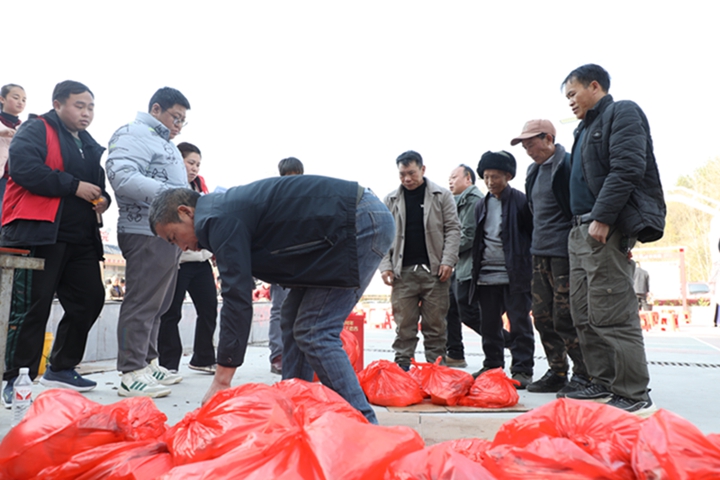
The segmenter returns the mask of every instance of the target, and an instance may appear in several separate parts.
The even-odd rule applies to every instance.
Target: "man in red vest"
[[[33,257],[45,259],[45,267],[43,271],[15,270],[4,379],[8,381],[1,396],[6,407],[11,404],[13,385],[20,367],[29,367],[31,376],[37,376],[43,348],[47,321],[55,293],[63,308],[64,314],[58,326],[47,370],[40,381],[43,385],[85,391],[95,388],[96,383],[79,375],[75,369],[83,357],[89,331],[99,315],[104,303],[104,292],[99,263],[103,256],[103,248],[99,232],[99,215],[109,207],[110,197],[105,191],[105,175],[99,161],[104,150],[86,131],[93,119],[94,97],[88,87],[76,81],[65,81],[56,85],[53,94],[53,110],[24,124],[14,137],[9,150],[9,179],[2,207],[2,227],[0,231],[0,245],[28,249]]]

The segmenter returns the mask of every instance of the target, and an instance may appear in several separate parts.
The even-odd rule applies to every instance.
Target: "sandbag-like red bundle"
[[[359,382],[370,403],[382,406],[396,406],[400,407],[422,403],[423,397],[419,384],[395,363],[387,360],[377,360],[358,373]]]
[[[99,446],[123,441],[155,439],[165,433],[167,417],[157,409],[152,399],[143,397],[130,398],[110,405],[101,405],[89,400],[77,392],[65,389],[52,389],[39,394],[23,421],[7,434],[0,445],[0,478],[33,478],[43,469],[63,464],[75,455]]]
[[[489,472],[481,465],[455,449],[451,442],[443,442],[409,454],[392,463],[385,473],[384,480],[495,480],[496,477]]]
[[[463,439],[456,439],[441,443],[447,444],[449,448],[465,456],[476,463],[481,463],[485,457],[485,454],[488,449],[492,447],[492,442],[486,439],[474,438],[467,438]]]
[[[640,428],[632,459],[633,469],[638,479],[645,480],[665,479],[672,480],[707,480],[720,478],[720,446],[705,435],[691,423],[675,414],[665,410],[660,410],[643,422]]]
[[[217,392],[204,406],[189,413],[179,422],[167,431],[163,438],[167,445],[176,465],[180,465],[218,457],[232,449],[251,433],[281,433],[297,424],[293,414],[295,405],[281,390],[262,384],[250,383]]]
[[[614,407],[598,403],[568,399],[559,399],[517,417],[503,424],[497,433],[492,446],[505,445],[523,447],[540,438],[547,437],[568,439],[608,467],[611,471],[616,472],[621,477],[632,478],[631,455],[642,420],[636,416]]]
[[[337,412],[362,423],[367,423],[367,419],[336,392],[320,384],[308,382],[298,379],[289,379],[277,383],[272,386],[289,397],[295,405],[296,416],[301,424],[309,423],[329,411]]]
[[[251,433],[236,444],[234,448],[214,459],[176,466],[158,480],[223,480],[232,479],[255,480],[326,480],[313,454],[304,437],[299,425],[280,433]]]
[[[525,480],[529,478],[540,479],[565,480],[627,480],[633,478],[632,473],[628,476],[627,471],[617,471],[589,454],[570,440],[562,437],[541,437],[522,447],[511,445],[501,445],[489,449],[483,462],[483,466],[500,480]]]
[[[459,399],[458,405],[465,406],[485,408],[501,408],[510,407],[516,405],[519,400],[519,396],[515,387],[520,382],[508,378],[501,368],[487,370],[477,377],[471,387],[467,395]]]
[[[466,372],[439,365],[443,358],[439,356],[434,364],[428,363],[417,363],[412,359],[413,365],[410,370],[410,375],[418,381],[422,390],[425,395],[429,395],[433,404],[454,406],[458,404],[458,401],[468,393],[474,381],[472,375]]]
[[[253,433],[244,438],[235,448],[214,459],[175,467],[160,479],[165,480],[216,480],[240,478],[247,480],[316,480],[339,479],[345,480],[380,479],[390,463],[408,453],[422,449],[424,445],[418,433],[407,427],[383,427],[355,421],[341,414],[329,412],[304,427],[297,425],[279,434]]]

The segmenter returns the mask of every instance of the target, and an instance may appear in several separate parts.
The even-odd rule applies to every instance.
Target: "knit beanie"
[[[485,170],[490,169],[500,170],[502,171],[509,172],[514,179],[516,172],[516,161],[513,155],[507,151],[491,152],[489,151],[484,153],[481,158],[477,168],[477,172],[480,178],[483,178],[483,174]]]

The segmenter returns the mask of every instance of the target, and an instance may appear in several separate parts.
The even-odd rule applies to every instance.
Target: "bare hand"
[[[208,390],[202,400],[203,405],[209,401],[218,391],[224,390],[230,388],[232,379],[236,370],[234,367],[226,367],[218,365],[212,382]]]
[[[2,129],[4,130],[0,130],[0,137],[4,137],[11,138],[15,135],[16,131],[12,129]]]
[[[440,265],[438,274],[440,282],[444,282],[446,281],[451,277],[453,269],[452,267],[445,265]]]
[[[104,196],[100,196],[100,198],[93,201],[94,205],[93,210],[100,214],[102,214],[107,210],[109,206],[109,202],[108,201]]]
[[[394,277],[394,275],[392,271],[384,271],[381,273],[381,277],[383,281],[386,285],[391,286],[393,285]]]
[[[99,199],[102,193],[101,188],[88,182],[80,181],[76,190],[75,195],[89,202],[94,203],[93,201]]]
[[[602,244],[606,243],[610,228],[609,225],[593,220],[591,223],[588,230],[589,235]]]

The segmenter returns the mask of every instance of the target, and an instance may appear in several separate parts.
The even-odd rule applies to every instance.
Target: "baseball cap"
[[[550,134],[555,138],[556,136],[556,131],[551,121],[542,119],[534,119],[536,120],[531,120],[525,123],[521,134],[515,138],[511,140],[511,146],[515,146],[523,140],[537,136],[543,133]]]

